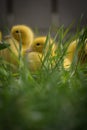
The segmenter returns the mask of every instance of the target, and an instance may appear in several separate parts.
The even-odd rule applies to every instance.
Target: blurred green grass
[[[80,129],[83,130],[87,130],[87,75],[86,73],[87,69],[86,65],[80,66],[76,66],[75,63],[75,59],[70,69],[66,71],[63,67],[63,60],[66,53],[66,50],[71,41],[75,39],[76,38],[80,37],[82,41],[81,40],[82,44],[87,35],[83,33],[84,28],[78,31],[73,35],[69,33],[71,27],[70,27],[66,29],[65,30],[63,26],[59,28],[58,29],[54,38],[54,41],[56,41],[58,45],[58,47],[57,52],[56,50],[57,55],[55,58],[51,59],[49,58],[49,54],[46,55],[45,59],[42,63],[42,65],[41,69],[34,73],[31,73],[26,65],[25,61],[20,62],[19,69],[18,67],[16,72],[12,71],[12,66],[1,58],[0,59],[0,130],[55,130],[76,130]],[[54,59],[55,63],[55,67],[50,65]],[[47,40],[51,39],[50,38],[51,32],[49,32],[48,35]],[[50,49],[49,52],[50,54]],[[20,64],[23,63],[22,65]]]

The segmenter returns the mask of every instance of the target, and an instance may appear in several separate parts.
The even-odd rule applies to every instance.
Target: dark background
[[[77,25],[79,20],[80,20],[82,15],[83,15],[82,22],[81,20],[81,25],[83,26],[87,24],[87,0],[0,0],[0,28],[2,31],[5,26],[6,26],[10,27],[16,24],[25,24],[33,28],[34,29],[38,28],[39,29],[44,31],[48,30],[48,28],[52,25],[54,25],[59,26],[64,25],[64,27],[66,27],[74,21],[75,21],[75,25]],[[76,26],[73,26],[73,30],[75,27]]]

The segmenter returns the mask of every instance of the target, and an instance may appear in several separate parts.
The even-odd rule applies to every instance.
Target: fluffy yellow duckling
[[[25,25],[16,25],[11,28],[11,33],[14,38],[20,43],[22,43],[22,51],[23,53],[26,49],[30,48],[29,47],[32,43],[34,38],[34,34],[31,28]]]
[[[10,63],[17,64],[18,58],[18,53],[19,45],[17,41],[12,37],[9,35],[10,36],[5,36],[3,40],[5,42],[9,44],[10,46],[9,47],[4,49],[0,51],[0,56],[4,58],[3,59],[9,62]],[[3,42],[2,44],[4,44]]]
[[[35,38],[35,39],[28,50],[26,52],[27,56],[27,60],[29,64],[27,65],[29,65],[29,69],[32,71],[34,71],[38,70],[41,66],[41,62],[43,59],[43,54],[44,48],[47,53],[48,50],[50,45],[49,44],[53,43],[52,42],[52,40],[50,40],[48,45],[46,47],[45,49],[46,36],[42,36],[40,37]],[[53,45],[52,48],[52,55],[54,55],[54,51],[55,45]]]
[[[64,60],[64,68],[69,68],[73,60],[75,53],[79,40],[78,39],[70,43],[69,47],[68,47],[66,56]],[[80,63],[84,63],[87,62],[87,44],[85,44],[84,50],[83,48],[79,48],[79,50],[77,50],[78,52],[77,62],[79,62],[80,59]],[[82,53],[83,51],[83,55]],[[86,42],[86,41],[85,40],[85,42]]]

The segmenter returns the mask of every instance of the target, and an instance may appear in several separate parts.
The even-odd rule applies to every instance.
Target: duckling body
[[[19,49],[19,45],[17,41],[12,37],[10,36],[6,36],[3,41],[7,43],[8,45],[9,43],[9,47],[6,48],[0,51],[0,56],[5,60],[10,63],[17,64],[18,58],[18,50],[16,49]],[[4,44],[3,42],[2,44]]]
[[[29,70],[32,72],[35,72],[41,68],[41,66],[42,54],[40,53],[35,52],[32,52],[28,53],[28,55],[26,57],[27,62]]]
[[[63,66],[64,64],[64,68],[69,68],[73,60],[76,48],[78,41],[74,40],[76,41],[71,42],[69,46],[68,47],[67,51],[66,52],[66,57],[65,55]]]
[[[78,39],[70,43],[69,47],[68,47],[66,55],[64,61],[64,68],[69,68],[71,65],[74,58],[74,57],[76,50],[79,40]],[[79,62],[82,64],[86,62],[87,62],[87,43],[86,43],[84,48],[79,45],[79,47],[77,51],[77,63],[76,64]]]
[[[40,37],[35,38],[33,42],[28,50],[26,50],[26,53],[28,56],[27,55],[28,59],[29,62],[31,61],[31,64],[29,63],[29,66],[30,70],[35,70],[35,71],[39,69],[40,69],[41,65],[42,60],[43,62],[44,54],[48,52],[47,51],[51,48],[51,55],[54,55],[54,46],[50,47],[51,43],[52,45],[52,40],[47,41],[50,42],[46,45],[48,46],[45,46],[46,40],[46,36],[42,36]]]

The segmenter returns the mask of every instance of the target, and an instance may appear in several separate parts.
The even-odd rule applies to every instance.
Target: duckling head
[[[30,47],[26,52],[34,52],[43,53],[43,52],[45,48],[45,52],[48,51],[49,47],[52,42],[51,38],[46,45],[46,36],[42,36],[40,37],[35,38],[33,42]]]
[[[46,39],[46,37],[39,37],[37,38],[36,38],[30,47],[29,51],[30,49],[31,53],[33,50],[33,52],[37,52],[42,53],[43,51]]]
[[[27,47],[33,42],[34,34],[31,28],[25,25],[16,25],[12,27],[11,31],[11,35],[20,43],[20,41],[25,48]]]

